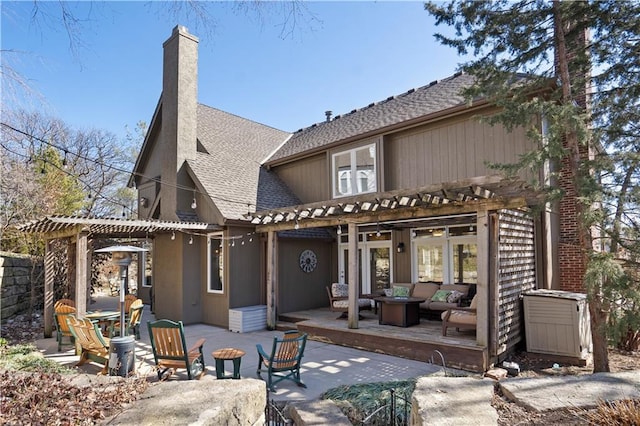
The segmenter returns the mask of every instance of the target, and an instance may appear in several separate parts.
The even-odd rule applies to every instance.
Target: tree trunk
[[[581,156],[578,136],[575,130],[567,122],[566,129],[566,140],[569,153],[569,169],[576,192],[577,197],[576,204],[576,214],[578,234],[578,243],[582,250],[583,264],[588,266],[589,254],[593,249],[591,235],[588,228],[582,219],[584,212],[588,207],[581,200],[583,192],[581,185],[581,173],[585,173]],[[602,283],[585,283],[589,305],[593,350],[594,372],[609,372],[608,346],[605,328],[608,317],[607,309],[603,309],[602,288]],[[563,19],[559,1],[555,0],[553,4],[554,14],[554,27],[557,67],[556,71],[559,76],[562,90],[562,103],[566,106],[572,105],[574,101],[571,84],[572,80],[569,68],[569,56],[565,36],[565,28],[567,24]]]

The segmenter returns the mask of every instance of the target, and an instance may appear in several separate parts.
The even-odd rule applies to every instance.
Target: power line
[[[0,124],[13,131],[44,144],[52,147],[67,154],[70,154],[89,162],[93,163],[112,170],[146,179],[153,182],[180,190],[195,192],[202,195],[206,195],[213,199],[246,206],[253,206],[257,208],[255,203],[234,200],[201,192],[195,188],[192,188],[181,185],[167,183],[158,178],[154,177],[146,176],[140,173],[134,172],[117,167],[72,151],[66,148],[62,147],[31,134],[16,128],[1,121]],[[88,184],[87,187],[91,188]]]
[[[49,165],[75,179],[83,185],[90,190],[89,197],[91,197],[91,190],[94,189],[93,187],[81,178],[65,169],[60,167],[54,163],[53,163],[43,158],[39,160],[41,160],[44,165]],[[110,197],[103,195],[99,190],[94,190],[95,196],[94,198],[100,198],[106,201],[115,205],[120,206],[124,209],[128,209],[130,213],[134,213],[135,211],[133,208],[128,206],[121,202]],[[24,154],[13,150],[0,143],[0,147],[1,146],[7,151],[15,155],[28,159],[32,158]]]

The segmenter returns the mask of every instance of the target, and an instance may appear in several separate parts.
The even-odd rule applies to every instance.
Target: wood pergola
[[[426,186],[417,188],[366,194],[283,208],[256,212],[247,216],[256,227],[256,232],[267,232],[267,323],[270,328],[275,328],[277,320],[276,315],[277,258],[278,244],[276,232],[295,229],[331,227],[348,225],[348,254],[349,297],[348,328],[358,328],[358,256],[358,226],[364,224],[407,221],[438,216],[472,214],[477,215],[478,259],[478,305],[483,307],[478,310],[479,322],[487,319],[488,278],[489,252],[489,211],[526,208],[538,204],[543,200],[542,195],[519,178],[509,178],[499,175],[493,175]],[[488,331],[479,329],[477,333],[478,345],[488,345]]]
[[[87,296],[89,273],[88,267],[92,254],[88,247],[88,239],[115,238],[130,238],[134,239],[151,237],[156,233],[177,232],[204,233],[220,228],[206,223],[151,220],[141,220],[68,216],[61,216],[53,215],[29,222],[18,227],[21,232],[40,234],[45,241],[44,273],[44,334],[47,338],[52,336],[54,295],[53,280],[53,258],[51,248],[52,241],[58,239],[65,239],[70,249],[67,261],[68,266],[74,263],[75,269],[74,280],[76,309],[78,315],[82,317],[86,314]],[[140,261],[144,262],[144,252]]]

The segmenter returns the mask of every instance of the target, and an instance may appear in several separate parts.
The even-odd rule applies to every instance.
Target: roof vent
[[[332,113],[332,111],[331,110],[327,110],[326,112],[325,110],[326,122],[327,122],[331,121]]]

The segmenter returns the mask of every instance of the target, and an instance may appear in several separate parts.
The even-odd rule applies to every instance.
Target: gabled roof
[[[246,220],[245,215],[250,212],[300,203],[297,198],[274,173],[268,171],[261,166],[261,161],[283,143],[291,134],[214,108],[198,104],[198,121],[197,138],[205,152],[200,148],[195,160],[189,160],[188,164],[204,189],[225,219]]]
[[[390,97],[383,101],[371,104],[366,107],[341,115],[335,116],[331,121],[319,123],[298,131],[279,149],[265,163],[270,164],[308,151],[312,151],[351,138],[387,128],[394,125],[433,114],[464,104],[465,100],[461,94],[461,90],[472,85],[474,81],[473,77],[467,74],[458,73],[448,78],[433,82],[428,85],[415,89],[410,90],[400,95]]]

